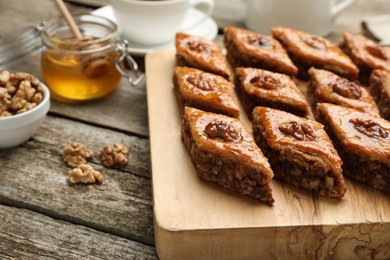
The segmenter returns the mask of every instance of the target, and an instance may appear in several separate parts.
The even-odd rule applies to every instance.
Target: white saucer
[[[183,32],[194,35],[201,36],[207,39],[212,40],[217,36],[218,32],[218,27],[216,23],[212,18],[208,18],[203,22],[198,25],[191,28],[183,31]],[[174,40],[163,44],[150,46],[146,46],[138,44],[129,40],[129,49],[130,54],[137,56],[142,56],[151,51],[158,50],[175,50],[175,45]],[[113,22],[117,23],[114,14],[113,10],[111,6],[105,6],[95,10],[91,14],[102,16],[113,21]],[[190,9],[186,18],[183,24],[184,28],[191,26],[191,21],[198,19],[203,15],[199,10],[193,8]]]

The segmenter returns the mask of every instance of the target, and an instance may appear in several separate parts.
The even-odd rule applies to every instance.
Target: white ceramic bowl
[[[32,109],[23,113],[7,117],[0,117],[0,149],[8,148],[16,146],[21,144],[28,140],[35,132],[39,127],[45,116],[49,110],[50,106],[50,92],[46,85],[42,83],[41,84],[44,90],[44,97],[42,101],[39,105]]]

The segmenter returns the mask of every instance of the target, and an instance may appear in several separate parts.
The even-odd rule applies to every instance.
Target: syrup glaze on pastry
[[[378,116],[362,112],[354,109],[326,103],[318,104],[317,117],[324,124],[329,135],[332,139],[344,163],[343,169],[345,176],[376,188],[390,192],[390,122]]]
[[[338,198],[342,198],[345,192],[344,181],[341,168],[342,162],[338,154],[324,129],[323,125],[315,121],[299,117],[289,113],[271,108],[261,107],[256,107],[253,111],[253,132],[256,142],[269,160],[269,161],[276,177],[295,186],[303,188],[323,196]]]
[[[252,137],[240,121],[234,118],[203,111],[193,108],[185,107],[182,125],[182,138],[199,177],[209,181],[215,182],[224,187],[240,193],[265,202],[271,206],[274,201],[272,195],[272,191],[269,185],[273,177],[273,173],[267,160],[257,146]]]
[[[197,69],[186,67],[176,67],[174,75],[174,81],[176,96],[180,106],[183,108],[186,106],[194,107],[205,111],[218,113],[234,117],[237,117],[241,114],[238,106],[238,101],[234,92],[234,84],[220,76],[211,73],[207,73]]]
[[[358,69],[348,56],[341,51],[337,46],[333,44],[327,39],[315,36],[308,33],[281,27],[272,28],[272,34],[284,47],[296,66],[299,68],[299,76],[303,78],[307,78],[307,70],[312,67],[328,70],[346,78],[353,79],[357,77],[359,73]]]
[[[227,57],[233,67],[252,67],[264,69],[281,73],[287,74],[292,76],[297,74],[298,70],[292,62],[279,42],[270,36],[263,35],[250,31],[233,27],[226,27],[224,30],[224,42],[228,52]]]
[[[379,114],[378,108],[369,92],[364,87],[357,83],[341,77],[331,72],[324,70],[311,68],[309,72],[311,79],[310,83],[313,91],[313,95],[317,102],[324,102],[331,103],[357,109],[369,113]]]
[[[210,72],[221,76],[231,81],[231,71],[226,58],[223,54],[220,46],[212,40],[208,40],[202,37],[187,34],[183,33],[177,33],[175,42],[176,48],[176,54],[178,65],[183,66],[187,66],[197,68],[206,72]]]
[[[282,74],[254,68],[246,68],[240,67],[235,69],[236,79],[236,85],[239,89],[241,100],[242,98],[242,103],[249,117],[251,118],[253,108],[256,106],[266,106],[286,111],[304,117],[308,117],[310,113],[310,109],[305,99],[293,80],[289,76]]]

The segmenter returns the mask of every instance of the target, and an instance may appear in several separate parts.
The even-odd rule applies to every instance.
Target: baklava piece
[[[253,133],[256,142],[268,159],[276,178],[295,186],[308,190],[318,195],[334,198],[340,198],[344,196],[345,191],[344,180],[342,172],[342,161],[325,131],[323,125],[315,121],[302,118],[286,112],[270,108],[262,107],[256,107],[253,112]]]
[[[233,117],[238,117],[240,113],[236,96],[234,92],[234,84],[222,77],[211,73],[207,73],[197,69],[185,67],[176,67],[174,75],[174,83],[176,96],[180,107],[184,110],[184,106],[188,106],[211,112],[222,114]]]
[[[317,114],[318,119],[324,124],[326,129],[341,157],[344,163],[343,168],[344,175],[352,179],[366,184],[374,188],[390,192],[390,122],[380,117],[349,108],[331,104],[322,103],[318,105]]]
[[[286,74],[293,76],[297,74],[298,70],[288,56],[286,52],[278,41],[269,36],[262,35],[254,32],[233,27],[226,27],[224,30],[224,43],[227,50],[227,58],[234,67],[254,67]]]
[[[270,184],[273,174],[267,159],[256,145],[252,137],[238,119],[233,118],[192,108],[186,107],[184,111],[184,117],[182,123],[182,138],[198,174],[199,178],[209,181],[215,182],[226,188],[272,205],[274,201]]]
[[[382,69],[390,71],[390,50],[365,37],[362,35],[356,35],[348,33],[344,33],[341,41],[339,45],[342,50],[347,54],[358,67],[360,71],[360,79],[364,82],[368,82],[369,76],[373,69]]]
[[[309,72],[311,79],[310,86],[315,95],[311,95],[315,99],[314,104],[323,102],[335,104],[360,110],[364,112],[379,114],[379,111],[377,106],[369,92],[362,86],[357,83],[337,75],[329,71],[311,68]]]
[[[297,66],[299,71],[298,73],[301,78],[308,79],[307,70],[312,67],[329,70],[341,76],[352,79],[357,78],[359,71],[358,69],[351,60],[343,51],[326,39],[312,35],[308,33],[294,30],[288,28],[278,27],[272,29],[272,34],[283,46],[296,66]]]
[[[390,73],[389,71],[381,70],[374,70],[371,74],[369,91],[377,104],[379,108],[380,113],[382,117],[388,120],[390,120]]]
[[[187,34],[183,33],[177,33],[175,42],[176,46],[176,52],[177,64],[180,66],[185,66],[197,68],[201,70],[219,75],[231,81],[231,70],[229,66],[226,58],[222,51],[221,47],[218,44],[211,40],[206,39],[202,37]]]
[[[243,106],[250,119],[252,116],[252,111],[255,106],[263,106],[270,107],[286,111],[302,117],[308,117],[311,113],[309,106],[305,99],[293,80],[289,76],[264,70],[253,68],[246,68],[240,67],[235,69],[236,79],[236,85],[239,91],[239,95],[242,101]]]

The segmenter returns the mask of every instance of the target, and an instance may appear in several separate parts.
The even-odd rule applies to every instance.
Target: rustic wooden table
[[[120,259],[157,259],[153,230],[153,212],[148,130],[146,86],[132,88],[123,80],[117,90],[109,97],[99,101],[82,104],[64,104],[53,101],[50,111],[42,126],[29,141],[18,147],[0,151],[0,259],[14,258],[33,259],[40,258],[77,259],[85,258]],[[66,179],[69,168],[63,163],[61,155],[64,147],[75,141],[82,142],[97,153],[106,143],[122,142],[130,149],[129,164],[119,170],[110,170],[103,167],[97,159],[92,160],[93,166],[104,174],[106,181],[103,185],[68,185]],[[26,0],[10,1],[0,0],[0,37],[15,29],[39,24],[40,21],[59,15],[53,0]],[[342,30],[356,33],[361,32],[360,22],[364,16],[390,13],[390,6],[387,0],[377,0],[373,1],[357,0],[355,4],[336,19],[334,33],[329,37],[333,40],[339,40]],[[8,67],[14,71],[25,71],[40,77],[39,52],[18,64]],[[73,13],[93,11],[91,7],[67,3]]]

